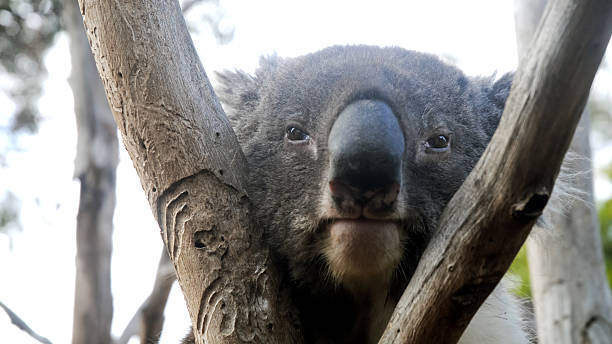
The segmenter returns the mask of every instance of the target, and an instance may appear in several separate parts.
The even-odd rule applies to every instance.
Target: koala
[[[220,97],[249,165],[248,192],[253,204],[253,220],[265,230],[265,239],[291,288],[307,343],[377,343],[401,295],[408,283],[446,205],[468,175],[485,149],[499,122],[512,81],[512,74],[497,79],[465,76],[463,72],[432,55],[394,47],[354,46],[335,46],[302,57],[282,59],[276,56],[262,58],[254,76],[239,71],[218,73]],[[459,343],[529,343],[529,337],[523,322],[519,302],[508,293],[502,283],[494,291],[477,313],[460,339]]]

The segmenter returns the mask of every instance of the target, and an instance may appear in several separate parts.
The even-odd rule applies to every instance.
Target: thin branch
[[[163,314],[173,283],[176,279],[176,275],[168,255],[165,246],[162,250],[161,257],[159,262],[153,289],[151,293],[136,312],[121,335],[116,344],[127,344],[132,337],[136,335],[140,336],[141,343],[150,343],[152,339],[158,340],[163,327],[164,318]]]
[[[20,329],[25,332],[38,341],[44,344],[53,344],[46,338],[41,336],[36,333],[18,316],[8,307],[0,301],[0,307],[4,309],[13,324]]]

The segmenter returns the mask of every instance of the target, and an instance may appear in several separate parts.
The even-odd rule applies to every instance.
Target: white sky
[[[287,1],[277,0],[255,1],[221,1],[227,17],[223,24],[236,27],[234,40],[229,45],[218,47],[205,27],[193,39],[210,77],[212,69],[235,68],[253,72],[260,56],[276,52],[281,56],[295,56],[315,51],[333,44],[371,44],[385,46],[393,45],[453,57],[461,68],[471,75],[501,74],[516,68],[512,0],[435,1]],[[12,153],[7,158],[10,169],[0,169],[0,190],[10,190],[21,199],[21,223],[24,231],[12,234],[12,251],[7,236],[0,234],[0,299],[15,311],[36,331],[56,344],[70,342],[74,288],[75,233],[79,186],[72,178],[76,139],[72,94],[66,80],[70,70],[68,44],[66,35],[61,35],[45,60],[50,73],[39,105],[44,119],[37,135],[20,139],[24,151]],[[145,198],[128,156],[122,149],[118,175],[117,207],[114,220],[115,227],[112,283],[114,300],[113,334],[118,336],[151,289],[162,243]],[[186,332],[189,324],[182,297],[175,288],[170,298],[162,343],[177,343]],[[0,343],[36,343],[12,325],[0,310]],[[596,165],[611,161],[612,147],[599,145],[595,157]],[[612,195],[612,184],[599,180],[596,189],[600,198]],[[595,82],[600,85],[612,85],[609,71]],[[0,103],[8,115],[11,105],[0,97]],[[198,17],[196,11],[189,16],[191,24],[196,25]],[[603,92],[612,100],[610,88],[599,88]]]

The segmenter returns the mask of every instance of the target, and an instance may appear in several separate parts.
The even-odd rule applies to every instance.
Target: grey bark
[[[73,91],[77,126],[77,151],[74,176],[80,180],[80,199],[77,217],[77,246],[75,296],[72,344],[112,344],[111,331],[111,324],[113,312],[110,278],[112,243],[112,223],[115,204],[115,191],[116,169],[118,161],[118,143],[116,130],[88,44],[83,28],[81,16],[76,1],[66,0],[63,4],[63,17],[70,40],[72,70],[69,81]]]
[[[612,2],[605,0],[559,0],[547,4],[542,23],[537,29],[532,48],[521,61],[501,122],[491,142],[475,168],[444,211],[440,221],[440,228],[424,254],[412,280],[397,306],[380,343],[426,343],[456,342],[478,308],[507,270],[549,197],[562,160],[587,99],[589,89],[612,32]]]
[[[527,242],[528,258],[538,334],[538,341],[542,344],[587,343],[609,343],[612,338],[612,299],[605,273],[605,265],[593,195],[593,180],[589,139],[590,126],[588,112],[584,112],[569,150],[576,157],[568,162],[572,180],[568,181],[579,191],[581,200],[557,207],[564,210],[553,218],[548,229],[539,229],[535,239]],[[547,0],[515,0],[515,18],[519,56],[525,56]]]
[[[138,174],[154,215],[160,226],[164,242],[177,273],[178,280],[186,299],[197,343],[237,343],[254,341],[264,343],[301,343],[295,314],[266,249],[261,245],[261,230],[249,223],[249,199],[245,192],[246,164],[234,134],[212,89],[189,36],[178,2],[167,0],[120,1],[102,0],[80,0],[80,7],[87,33],[114,117]]]

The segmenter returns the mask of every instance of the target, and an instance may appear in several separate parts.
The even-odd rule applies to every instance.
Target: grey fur
[[[261,64],[254,77],[240,71],[217,74],[222,87],[218,91],[248,162],[250,172],[248,192],[254,205],[254,220],[265,229],[266,236],[294,291],[294,297],[301,312],[308,342],[366,342],[368,334],[361,327],[368,319],[363,319],[360,303],[330,277],[320,247],[322,239],[320,209],[327,181],[326,176],[329,166],[327,151],[327,136],[335,119],[343,108],[356,99],[378,99],[387,103],[399,119],[406,141],[401,190],[402,204],[398,205],[402,223],[404,248],[402,262],[393,275],[393,281],[388,291],[387,301],[394,305],[410,278],[431,233],[436,229],[438,217],[480,157],[497,126],[511,85],[512,75],[508,74],[495,81],[491,78],[471,78],[434,56],[397,48],[382,48],[367,46],[335,46],[299,58],[284,59],[274,56],[261,59]],[[451,150],[447,154],[431,155],[423,154],[422,147],[427,137],[441,130],[451,136]],[[308,132],[313,143],[306,146],[295,146],[287,142],[285,135],[287,125],[296,125]]]

